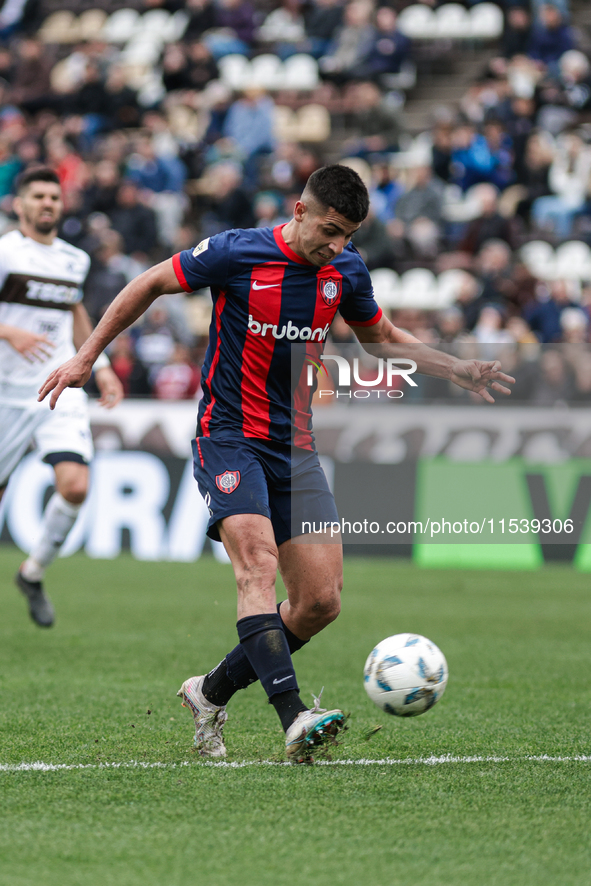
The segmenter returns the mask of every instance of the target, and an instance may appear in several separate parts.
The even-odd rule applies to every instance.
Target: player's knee
[[[82,504],[86,499],[88,488],[88,484],[86,478],[71,478],[63,484],[60,489],[60,493],[65,500],[71,504],[76,505]]]
[[[336,586],[321,597],[314,601],[309,610],[308,616],[315,622],[317,627],[325,627],[337,618],[341,609],[340,588]]]
[[[333,622],[339,616],[341,609],[340,595],[335,595],[329,599],[331,600],[326,601],[323,608],[323,616],[326,624]]]

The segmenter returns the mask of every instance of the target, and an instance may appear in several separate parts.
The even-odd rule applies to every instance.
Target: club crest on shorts
[[[340,281],[335,280],[331,278],[318,280],[319,289],[323,300],[327,306],[332,306],[337,300],[340,297],[341,287]]]
[[[226,471],[222,474],[216,475],[215,479],[217,488],[224,493],[229,494],[237,488],[240,482],[240,471]]]

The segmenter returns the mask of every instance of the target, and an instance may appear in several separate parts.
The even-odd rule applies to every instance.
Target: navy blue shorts
[[[238,514],[260,514],[271,519],[277,545],[310,531],[302,524],[339,521],[336,506],[316,451],[292,448],[271,442],[249,438],[219,440],[206,437],[198,437],[193,443],[194,475],[210,512],[207,534],[211,539],[220,541],[217,522],[228,516]]]

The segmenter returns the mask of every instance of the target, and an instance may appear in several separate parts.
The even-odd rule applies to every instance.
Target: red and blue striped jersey
[[[328,265],[318,268],[295,253],[283,240],[282,227],[226,231],[201,242],[195,249],[181,252],[173,256],[173,265],[180,284],[188,293],[209,286],[214,300],[208,347],[202,371],[203,397],[199,407],[197,435],[218,438],[248,437],[274,441],[307,449],[314,449],[311,416],[311,402],[314,389],[307,382],[307,366],[320,357],[331,324],[337,309],[350,326],[368,326],[379,322],[381,311],[374,298],[369,272],[356,249],[350,244]],[[293,358],[294,349],[297,353],[295,380]]]

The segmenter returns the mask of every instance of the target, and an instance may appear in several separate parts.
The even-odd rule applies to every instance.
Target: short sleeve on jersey
[[[339,312],[349,326],[371,326],[377,323],[382,317],[382,311],[375,300],[370,275],[364,263],[360,259],[356,276],[351,278],[352,292],[343,298],[339,306]]]
[[[180,252],[173,256],[173,265],[178,281],[185,291],[190,292],[208,287],[212,287],[224,289],[227,281],[231,244],[232,231],[219,234],[201,241],[196,247]]]

